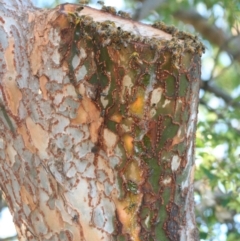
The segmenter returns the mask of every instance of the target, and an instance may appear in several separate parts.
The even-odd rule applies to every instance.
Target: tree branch
[[[239,46],[240,36],[233,36],[223,31],[223,30],[212,24],[205,18],[196,11],[194,10],[186,10],[180,9],[182,10],[179,10],[174,13],[174,17],[183,22],[192,25],[195,29],[198,32],[206,39],[211,42],[211,43],[216,45],[221,49],[229,53],[235,60],[240,61],[240,50]]]
[[[181,21],[185,23],[190,24],[205,38],[209,40],[212,43],[219,46],[223,46],[228,40],[230,36],[223,31],[223,30],[209,23],[208,19],[205,18],[196,11],[194,10],[186,10],[180,9],[182,10],[179,10],[174,13],[174,17]]]
[[[232,56],[233,59],[240,61],[240,50],[239,45],[240,39],[240,35],[236,36],[232,36],[232,35],[227,33],[213,24],[209,23],[208,19],[205,18],[194,9],[187,10],[181,9],[172,14],[175,18],[185,23],[189,24],[193,26],[197,32],[199,32],[202,36],[213,44],[219,47],[220,49],[225,51]],[[136,11],[134,19],[138,20],[144,18],[149,15],[150,12],[164,4],[165,4],[166,0],[158,0],[154,1],[150,0],[145,0],[142,4],[141,8]]]
[[[208,81],[201,81],[201,89],[202,89],[206,91],[214,94],[222,99],[226,102],[226,104],[230,105],[234,107],[240,107],[240,102],[236,102],[230,95],[220,88],[213,83]]]
[[[205,101],[201,99],[200,102],[200,104],[204,105],[208,111],[216,114],[219,119],[224,119],[225,122],[227,126],[233,130],[235,132],[239,134],[240,134],[240,130],[232,126],[231,122],[227,120],[225,116],[221,113],[220,113],[216,110],[210,107]]]

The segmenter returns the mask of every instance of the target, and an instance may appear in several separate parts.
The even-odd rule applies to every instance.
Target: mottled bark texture
[[[106,7],[101,11],[75,5],[65,4],[51,10],[41,10],[21,5],[21,1],[16,5],[6,3],[0,2],[0,102],[0,185],[10,209],[13,215],[20,241],[26,240],[35,241],[129,241],[186,241],[197,240],[194,212],[193,189],[194,155],[194,143],[198,100],[201,46],[196,38],[161,23],[154,25],[162,30],[114,15],[114,10]]]

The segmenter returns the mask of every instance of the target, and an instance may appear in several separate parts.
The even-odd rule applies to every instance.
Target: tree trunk
[[[0,186],[14,218],[19,240],[50,241],[68,240],[77,241],[125,241],[130,240],[137,241],[198,240],[195,222],[193,194],[194,144],[199,86],[201,45],[195,37],[159,23],[155,25],[158,29],[117,16],[113,9],[105,7],[100,11],[84,6],[65,4],[51,10],[34,9],[27,1],[15,0],[0,2],[0,65],[1,70],[0,75]]]

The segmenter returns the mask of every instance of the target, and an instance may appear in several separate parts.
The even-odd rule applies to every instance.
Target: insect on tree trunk
[[[112,8],[104,6],[102,10],[96,10],[85,6],[64,4],[50,10],[35,9],[27,1],[9,0],[0,2],[0,102],[0,185],[14,219],[20,241],[26,240],[35,241],[98,241],[102,240],[133,241],[197,240],[193,196],[194,144],[198,99],[200,68],[200,58],[202,46],[195,37],[159,23],[150,26],[122,18],[127,15],[118,16]]]

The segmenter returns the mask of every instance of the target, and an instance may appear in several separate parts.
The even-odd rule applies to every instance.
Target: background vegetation
[[[111,1],[105,1],[105,5],[117,6],[119,10],[124,10],[130,13],[135,20],[142,21],[150,24],[156,21],[162,21],[169,25],[173,25],[182,30],[187,31],[196,35],[200,38],[206,47],[206,51],[202,58],[202,72],[198,126],[196,138],[196,161],[197,165],[195,183],[195,194],[197,218],[197,222],[199,227],[201,240],[235,241],[240,240],[240,123],[240,0],[207,0],[203,1],[199,0],[147,0],[143,1],[131,0],[113,0]],[[41,7],[53,7],[63,2],[58,0],[46,1],[35,0],[35,5]],[[5,205],[0,194],[0,212]],[[89,4],[96,4],[96,1],[92,0]],[[67,1],[76,3],[79,1]],[[81,1],[83,4],[87,1]]]

